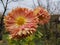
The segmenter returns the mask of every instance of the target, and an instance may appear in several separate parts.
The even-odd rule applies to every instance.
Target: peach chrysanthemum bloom
[[[34,14],[38,16],[39,20],[39,24],[43,24],[41,25],[48,23],[50,19],[50,15],[47,10],[41,7],[38,7],[34,9]]]
[[[4,20],[6,31],[10,33],[10,38],[22,38],[34,33],[35,32],[37,27],[38,19],[34,14],[33,16],[33,11],[31,10],[29,10],[25,8],[17,8],[13,10],[9,13],[9,14],[5,16]]]

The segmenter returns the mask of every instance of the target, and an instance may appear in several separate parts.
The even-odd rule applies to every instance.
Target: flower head
[[[48,22],[50,19],[50,15],[47,10],[41,7],[37,7],[36,9],[35,7],[34,14],[38,16],[39,20],[39,24],[43,24],[41,25],[48,23]]]
[[[25,8],[17,8],[13,10],[7,15],[6,15],[4,19],[5,27],[8,33],[9,32],[10,33],[10,37],[13,38],[22,38],[34,33],[35,32],[37,27],[38,19],[39,18],[35,17],[37,16],[32,13],[34,12]]]

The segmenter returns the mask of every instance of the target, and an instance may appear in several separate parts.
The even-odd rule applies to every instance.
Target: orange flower
[[[50,15],[47,10],[41,7],[39,7],[34,10],[34,14],[38,16],[39,20],[39,24],[43,24],[41,25],[48,23],[48,22],[50,19]]]
[[[6,30],[10,33],[10,38],[22,38],[34,33],[36,31],[38,20],[37,16],[36,16],[32,13],[34,12],[25,8],[17,8],[13,10],[6,16],[5,15],[4,21]]]

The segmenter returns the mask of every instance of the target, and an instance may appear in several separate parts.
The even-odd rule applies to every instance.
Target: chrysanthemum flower
[[[41,25],[48,23],[50,19],[50,15],[47,10],[41,7],[37,7],[36,9],[35,7],[34,14],[38,16],[39,20],[39,24],[43,24]]]
[[[4,20],[6,31],[10,33],[10,37],[13,38],[22,38],[34,33],[35,32],[37,27],[38,19],[39,18],[35,17],[37,16],[32,13],[34,12],[25,8],[17,8],[13,10],[6,16],[5,16]]]

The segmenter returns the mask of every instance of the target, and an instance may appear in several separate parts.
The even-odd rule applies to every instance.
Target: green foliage
[[[3,37],[3,39],[7,41],[8,45],[35,45],[35,40],[37,40],[41,38],[42,35],[43,37],[43,34],[38,30],[37,29],[36,33],[29,36],[25,38],[17,40],[15,39],[13,40],[9,39],[9,35],[8,34],[4,34]]]

